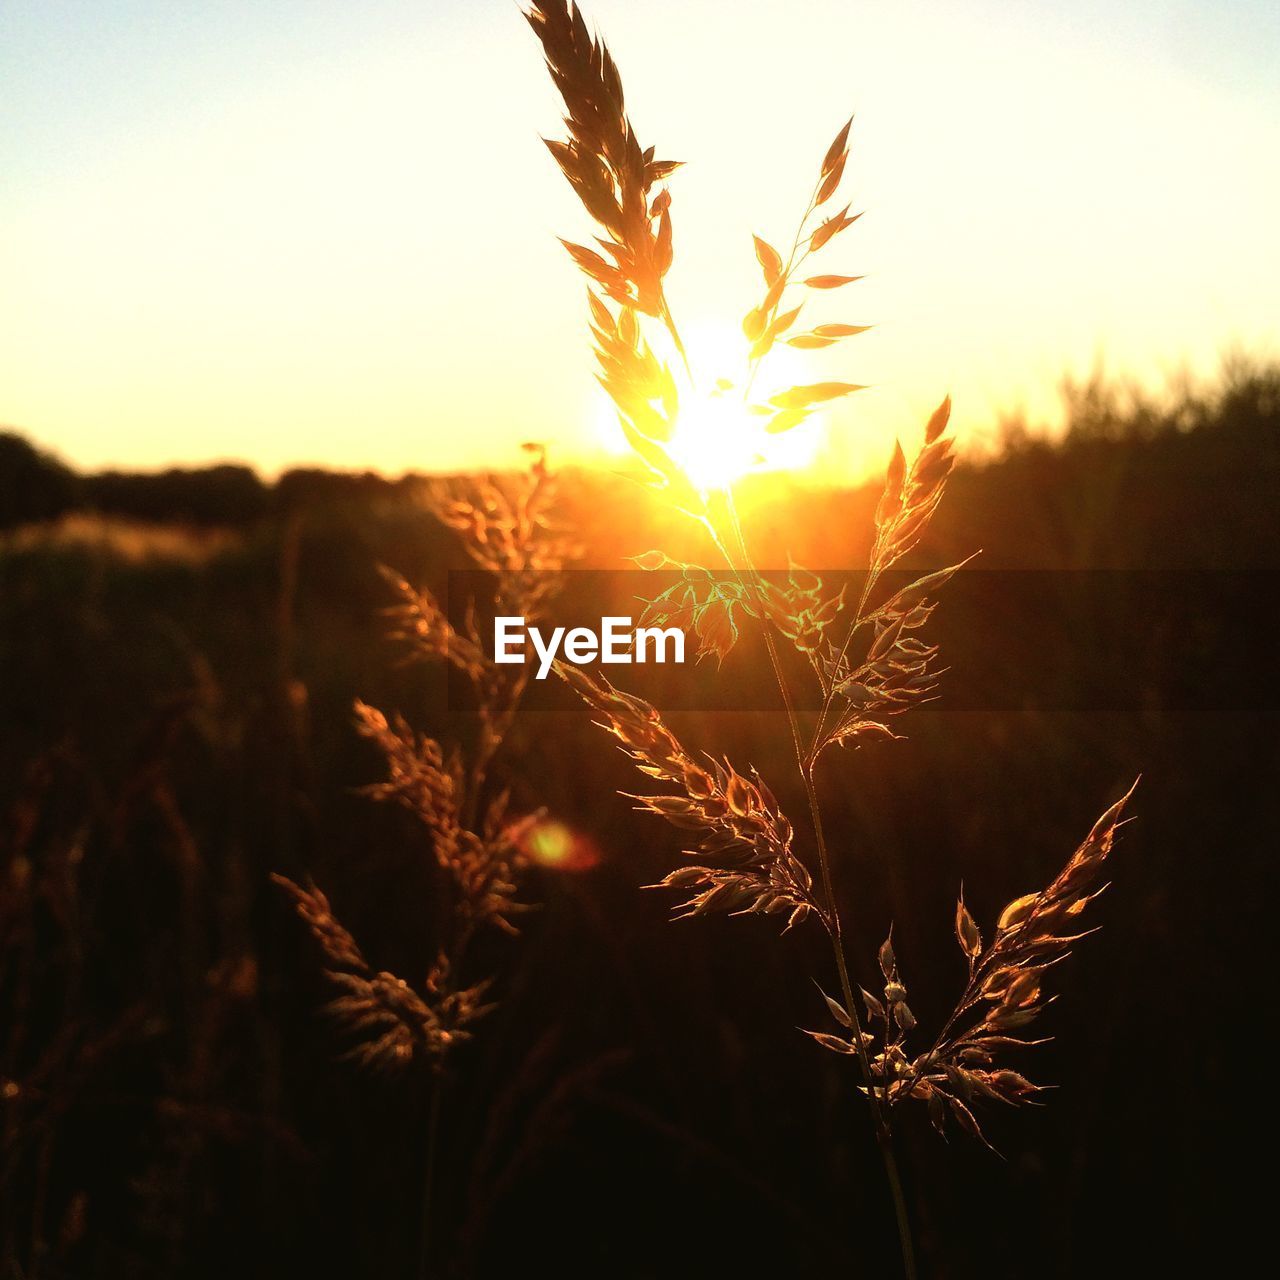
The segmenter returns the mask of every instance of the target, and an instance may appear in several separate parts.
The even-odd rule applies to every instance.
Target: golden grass
[[[824,1047],[857,1060],[893,1199],[905,1274],[915,1276],[914,1251],[895,1150],[892,1113],[904,1101],[922,1100],[940,1131],[949,1115],[967,1131],[982,1136],[971,1105],[982,1098],[1019,1105],[1039,1089],[999,1061],[1007,1051],[1035,1043],[1014,1035],[1040,1014],[1045,971],[1070,953],[1129,795],[1107,811],[1052,884],[1006,907],[987,949],[965,905],[958,903],[955,925],[970,976],[953,1013],[922,1053],[906,1047],[917,1027],[890,935],[878,950],[880,998],[861,987],[866,1027],[854,991],[814,773],[831,748],[894,739],[896,719],[935,693],[937,647],[922,637],[935,606],[932,596],[961,566],[947,566],[889,594],[882,590],[885,572],[917,545],[943,497],[952,463],[949,398],[934,412],[912,461],[895,445],[875,518],[872,550],[857,606],[824,589],[821,578],[793,564],[784,587],[767,583],[754,565],[729,484],[710,492],[684,473],[669,449],[685,396],[696,382],[662,283],[674,260],[670,190],[659,186],[676,168],[642,147],[627,115],[620,76],[603,43],[591,36],[577,5],[560,0],[536,0],[527,14],[564,102],[567,139],[546,144],[601,232],[597,250],[565,242],[588,281],[591,329],[602,384],[615,404],[623,431],[665,499],[704,527],[718,569],[678,562],[656,549],[636,557],[642,569],[679,568],[682,580],[649,603],[651,615],[691,629],[704,652],[723,659],[748,621],[763,632],[793,740],[798,775],[806,795],[819,888],[796,852],[793,828],[764,779],[719,757],[705,769],[671,734],[658,709],[608,684],[566,667],[559,668],[643,772],[667,785],[664,794],[638,797],[642,806],[697,834],[686,864],[662,883],[686,894],[677,915],[780,913],[790,926],[814,920],[830,938],[842,998],[825,997],[838,1031],[809,1032]],[[737,395],[773,434],[792,429],[818,406],[862,389],[857,383],[832,381],[792,387],[762,400],[751,397],[758,368],[780,340],[802,348],[826,347],[865,329],[832,321],[796,334],[798,317],[813,295],[845,287],[861,277],[833,272],[802,274],[809,261],[856,221],[849,205],[824,216],[842,186],[852,121],[840,128],[825,153],[787,256],[760,236],[753,237],[764,293],[743,319],[747,373],[741,388],[725,382],[717,392]],[[780,640],[804,655],[821,697],[813,724],[803,722],[777,649]],[[671,336],[680,359],[675,368],[659,356],[653,326]]]

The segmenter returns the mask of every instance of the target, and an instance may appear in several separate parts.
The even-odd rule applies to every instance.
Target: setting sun
[[[723,489],[751,472],[804,471],[817,460],[827,415],[816,413],[791,431],[772,435],[764,428],[768,418],[751,411],[749,405],[768,398],[778,387],[814,376],[814,371],[804,353],[787,347],[776,348],[752,388],[750,399],[744,393],[748,347],[741,333],[724,324],[695,324],[684,337],[695,384],[680,377],[681,401],[674,433],[667,447],[672,458],[696,487],[705,492]],[[630,452],[609,396],[600,391],[593,410],[599,440],[609,452],[622,455]],[[654,331],[654,346],[673,369],[681,370],[680,357],[661,331]]]
[[[734,390],[728,390],[690,399],[684,406],[668,449],[673,458],[698,488],[704,491],[723,489],[752,471],[802,470],[814,462],[821,424],[815,418],[785,435],[769,435],[762,424],[767,420],[753,413]]]
[[[726,488],[762,462],[763,455],[760,449],[762,431],[742,401],[731,393],[714,394],[689,401],[682,408],[675,433],[668,445],[669,452],[695,485],[703,491]]]

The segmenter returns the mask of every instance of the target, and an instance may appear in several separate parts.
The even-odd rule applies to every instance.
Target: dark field
[[[413,1276],[418,1260],[429,1086],[423,1069],[381,1079],[344,1060],[316,947],[268,875],[313,876],[374,965],[417,981],[436,955],[440,917],[436,867],[411,816],[359,793],[386,765],[351,725],[354,698],[404,713],[421,732],[468,741],[474,725],[435,670],[400,665],[378,612],[391,602],[378,562],[444,595],[465,560],[407,483],[294,472],[272,488],[240,470],[157,478],[73,476],[38,459],[0,438],[0,714],[0,1276]],[[899,1122],[922,1276],[1226,1275],[1270,1238],[1271,1066],[1280,815],[1276,646],[1280,557],[1280,370],[1229,372],[1215,391],[1157,408],[1082,392],[1062,445],[1014,439],[998,461],[959,469],[916,563],[933,568],[982,549],[974,572],[943,597],[933,628],[947,671],[939,699],[903,720],[907,739],[836,756],[820,776],[855,970],[868,975],[888,921],[920,1023],[936,1026],[964,980],[951,922],[958,888],[985,929],[1006,902],[1050,879],[1102,810],[1143,774],[1091,935],[1053,975],[1058,994],[1021,1069],[1056,1088],[1042,1108],[982,1112],[998,1157],[956,1130],[944,1143],[918,1113]],[[485,935],[472,958],[478,975],[496,972],[495,1007],[450,1061],[433,1206],[433,1275],[508,1275],[531,1263],[563,1275],[897,1275],[892,1219],[854,1069],[794,1029],[824,1025],[812,974],[832,989],[831,956],[821,935],[753,918],[667,922],[669,894],[641,891],[676,864],[680,834],[615,795],[645,782],[560,687],[524,713],[494,767],[521,809],[545,807],[599,850],[594,868],[530,870],[519,938]],[[674,713],[683,736],[757,765],[790,813],[802,812],[787,733],[758,640],[746,639],[711,679],[750,709]],[[862,565],[876,490],[810,493],[772,486],[750,511],[763,562],[839,570]],[[600,570],[651,547],[697,544],[627,481],[568,473],[565,512]]]

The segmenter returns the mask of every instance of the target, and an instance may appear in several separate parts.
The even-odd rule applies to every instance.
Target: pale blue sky
[[[0,416],[82,464],[148,465],[241,456],[270,469],[300,461],[394,469],[507,462],[519,441],[537,435],[578,454],[598,446],[601,431],[582,324],[582,286],[552,236],[584,231],[569,194],[537,139],[557,130],[557,111],[533,41],[511,0],[244,0],[4,1],[0,8]],[[690,327],[731,331],[755,287],[749,232],[784,237],[833,128],[854,110],[853,192],[867,216],[845,239],[840,264],[869,275],[838,317],[879,326],[841,355],[840,374],[874,385],[832,421],[833,460],[858,470],[950,388],[963,430],[975,434],[997,407],[1023,402],[1047,413],[1056,376],[1105,354],[1111,367],[1149,380],[1184,361],[1203,368],[1228,344],[1276,349],[1280,282],[1280,6],[1271,0],[888,3],[597,0],[586,8],[619,59],[641,139],[688,163],[673,185],[678,255],[671,290]]]

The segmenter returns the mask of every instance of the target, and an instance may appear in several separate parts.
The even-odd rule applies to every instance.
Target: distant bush
[[[1144,441],[1165,435],[1186,435],[1198,432],[1222,433],[1268,446],[1280,438],[1280,361],[1238,353],[1225,356],[1214,379],[1199,383],[1184,372],[1172,378],[1162,392],[1151,392],[1126,379],[1112,377],[1097,368],[1086,377],[1065,376],[1059,386],[1062,409],[1062,438],[1068,445],[1099,441]],[[1002,416],[995,426],[999,450],[1003,454],[1041,446],[1053,433],[1018,412]]]
[[[73,471],[55,457],[38,449],[22,437],[12,432],[0,432],[0,529],[12,528],[18,525],[55,518],[77,503],[79,480]]]
[[[353,500],[365,501],[393,495],[399,491],[405,482],[390,480],[371,472],[341,472],[318,468],[295,468],[283,473],[275,483],[272,496],[274,508],[279,511],[292,511],[304,507],[325,506]]]
[[[195,469],[172,469],[158,473],[128,473],[109,471],[87,476],[83,480],[84,504],[102,513],[155,522],[182,522],[206,526],[247,524],[265,515],[268,509],[269,490],[254,470],[244,465],[225,464]]]

